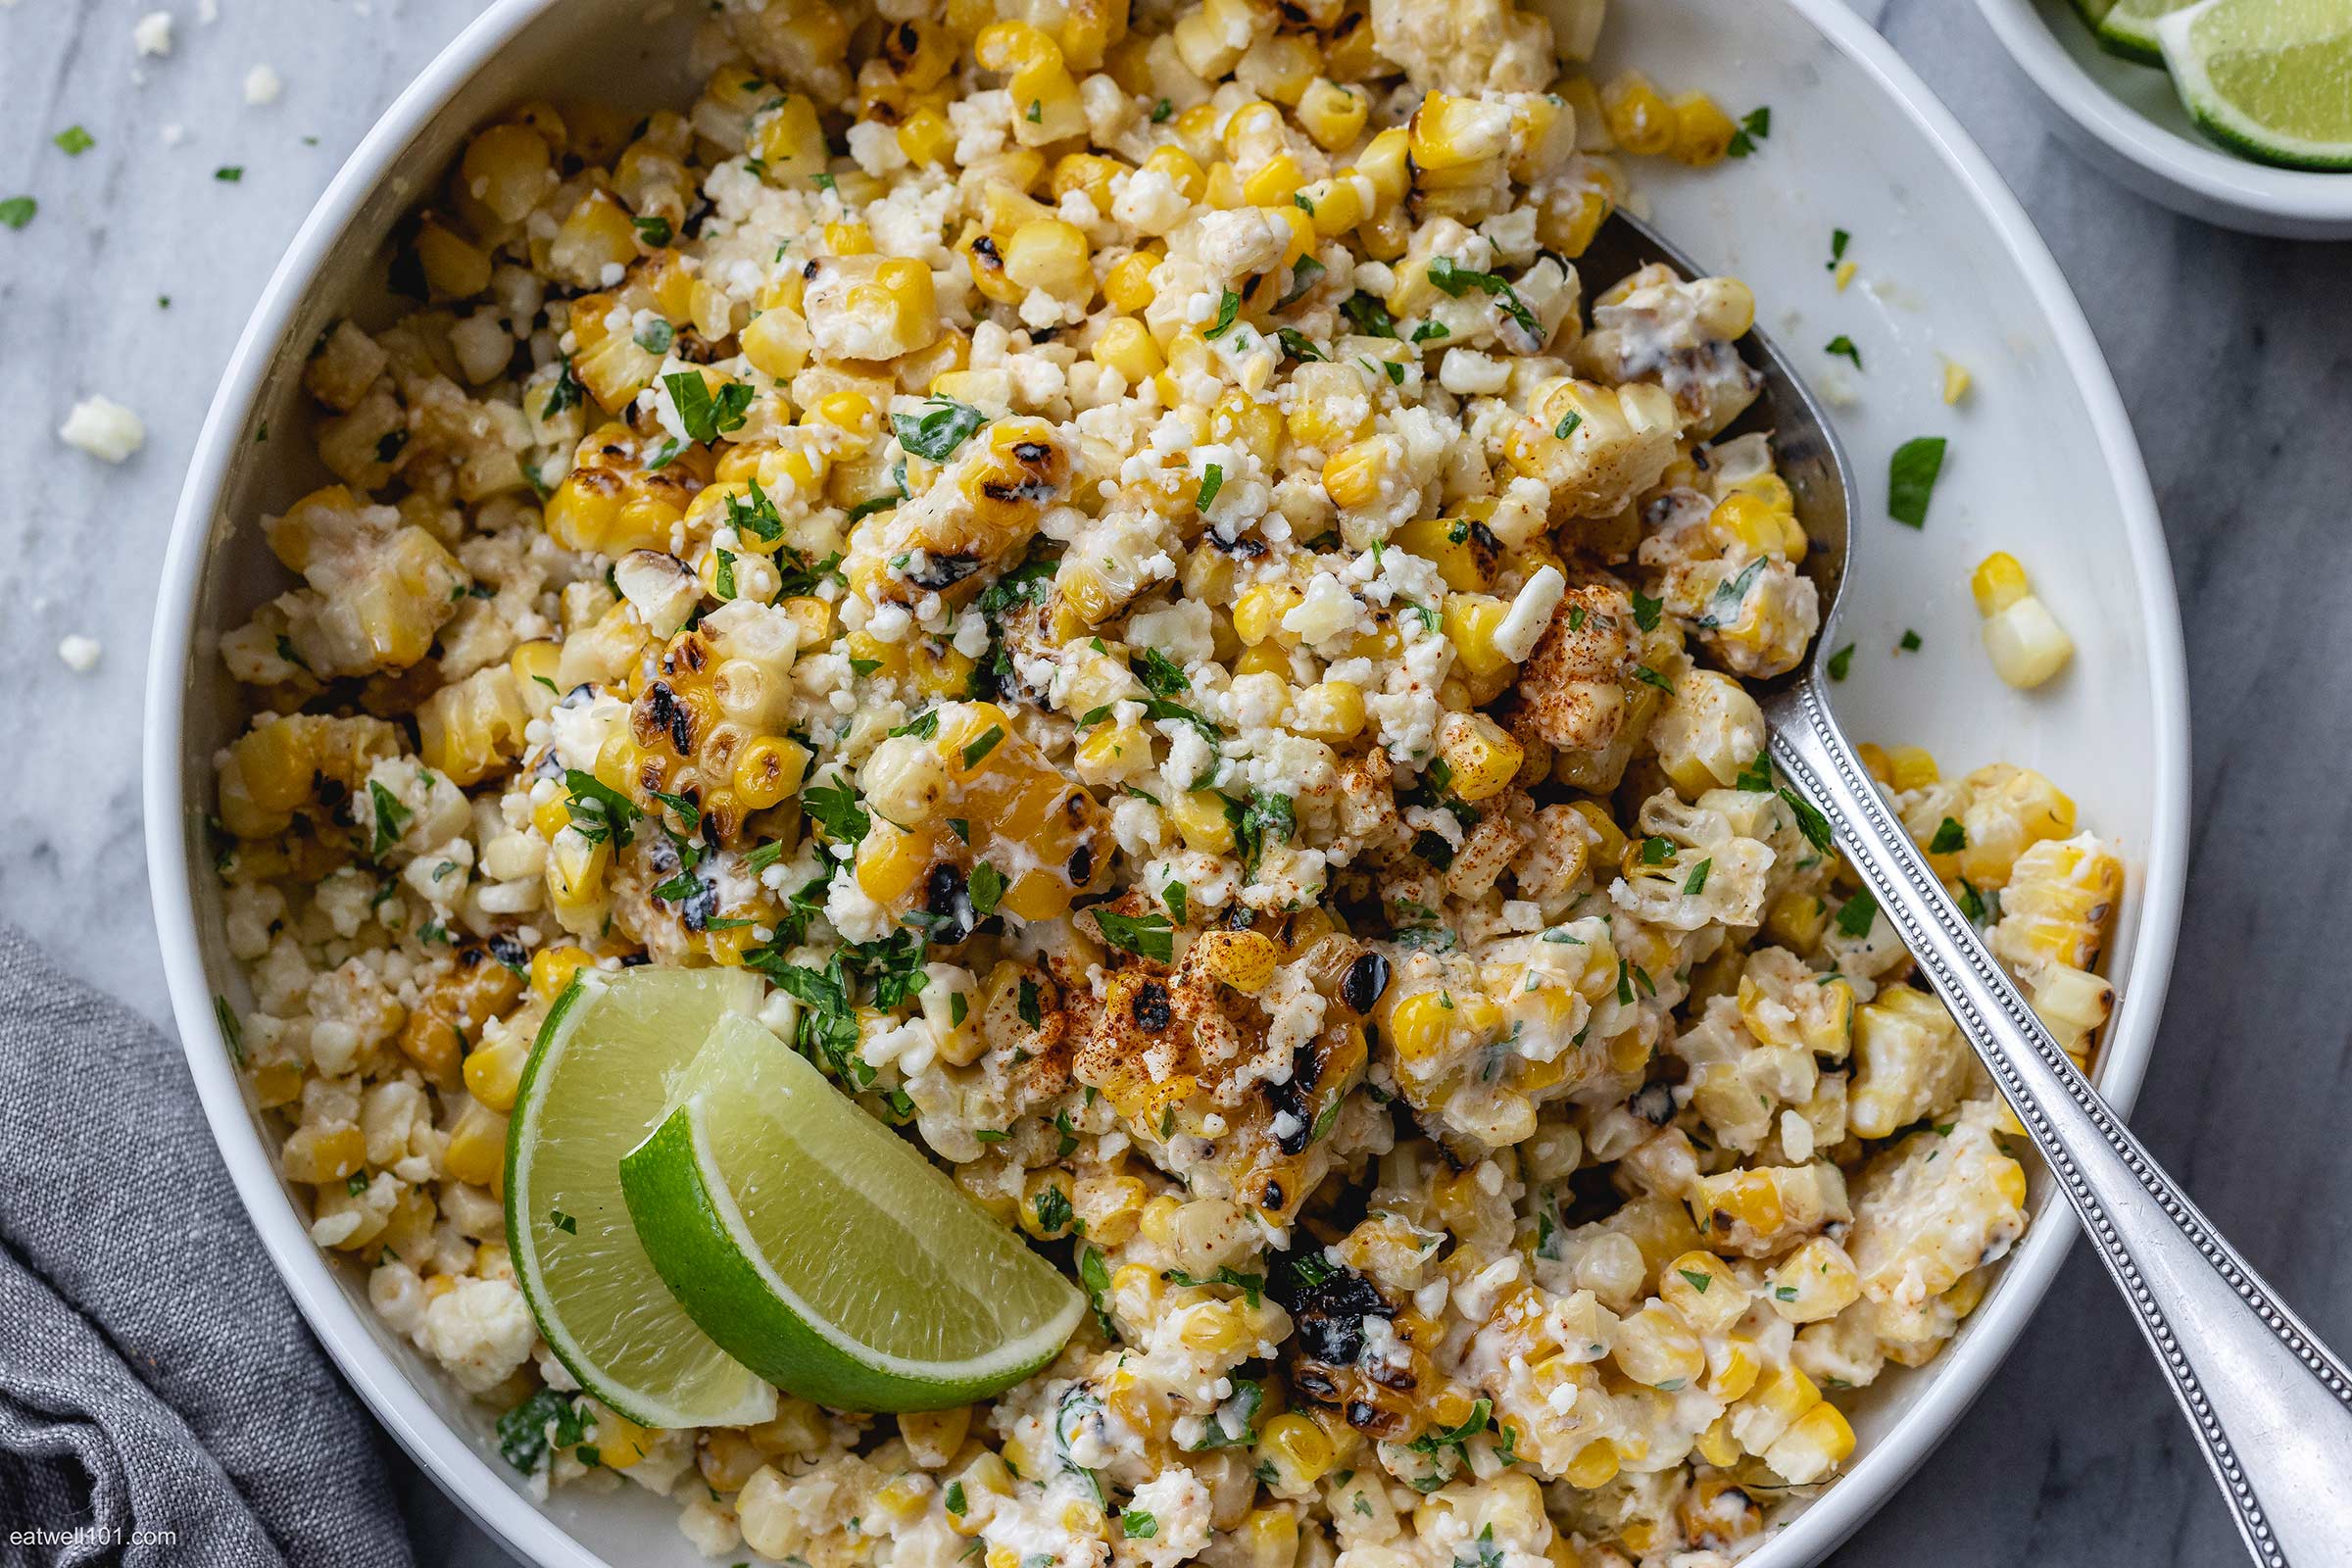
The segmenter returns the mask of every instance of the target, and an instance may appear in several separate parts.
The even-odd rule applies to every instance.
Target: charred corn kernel
[[[1304,89],[1296,111],[1301,126],[1324,151],[1335,153],[1351,144],[1362,131],[1368,120],[1370,102],[1365,92],[1319,77]]]
[[[1671,101],[1673,131],[1669,152],[1676,161],[1691,167],[1708,167],[1724,159],[1739,128],[1710,96],[1700,92],[1680,94]]]
[[[1520,742],[1484,713],[1450,713],[1442,723],[1438,750],[1451,771],[1451,792],[1469,804],[1489,799],[1511,785],[1526,755]]]
[[[444,1154],[444,1167],[454,1179],[502,1192],[508,1116],[485,1105],[474,1104],[468,1106],[453,1129]]]
[[[811,757],[808,750],[795,740],[779,736],[760,736],[745,745],[738,754],[732,773],[734,789],[741,802],[751,809],[767,809],[798,793]]]
[[[1599,91],[1603,117],[1611,137],[1622,150],[1642,156],[1655,156],[1671,151],[1676,141],[1677,118],[1673,108],[1642,73],[1627,70],[1611,79]]]
[[[1939,781],[1939,770],[1932,754],[1920,747],[1904,746],[1885,753],[1888,770],[1885,782],[1897,791],[1907,791],[1925,788]]]
[[[1394,438],[1377,436],[1351,444],[1328,457],[1321,472],[1324,486],[1334,504],[1345,510],[1368,508],[1381,497],[1385,476],[1396,462]]]
[[[1134,252],[1117,262],[1104,276],[1102,288],[1105,299],[1117,310],[1131,314],[1143,311],[1154,296],[1150,280],[1152,271],[1163,258],[1157,253],[1148,249]]]
[[[1351,681],[1326,679],[1303,688],[1293,696],[1288,726],[1296,733],[1330,743],[1346,742],[1361,732],[1366,720],[1366,705],[1362,689]]]
[[[1097,364],[1115,371],[1133,388],[1160,373],[1167,366],[1149,330],[1141,320],[1129,316],[1120,316],[1104,323],[1090,352]]]
[[[1167,814],[1190,850],[1202,854],[1229,854],[1234,846],[1233,825],[1226,812],[1224,798],[1211,791],[1198,790],[1176,795],[1169,803]]]
[[[1569,1485],[1585,1490],[1593,1490],[1605,1485],[1616,1477],[1620,1468],[1620,1457],[1614,1446],[1605,1439],[1591,1442],[1578,1450],[1562,1473],[1562,1477]]]
[[[1942,400],[1947,406],[1958,405],[1968,394],[1972,385],[1972,375],[1962,365],[1946,359],[1942,364],[1940,390]]]
[[[1244,993],[1256,994],[1271,980],[1280,956],[1271,938],[1254,931],[1213,930],[1199,937],[1197,945],[1202,952],[1202,967],[1210,976]]]
[[[1059,219],[1048,219],[1026,223],[1013,233],[1004,252],[1005,276],[1024,290],[1039,290],[1067,303],[1083,306],[1095,292],[1088,242],[1083,231]]]
[[[529,1056],[530,1041],[512,1031],[497,1042],[470,1053],[465,1058],[462,1070],[466,1090],[478,1102],[497,1111],[510,1111],[515,1100],[522,1070]]]
[[[1976,567],[1971,578],[1971,588],[1980,615],[1989,617],[2027,598],[2031,592],[2030,581],[2020,563],[2007,552],[1995,552],[1985,557]]]

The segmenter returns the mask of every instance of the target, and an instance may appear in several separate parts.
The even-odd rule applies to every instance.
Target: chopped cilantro
[[[1946,441],[1941,437],[1921,437],[1908,440],[1896,449],[1889,462],[1888,512],[1895,520],[1916,528],[1924,527],[1932,496],[1945,457]]]

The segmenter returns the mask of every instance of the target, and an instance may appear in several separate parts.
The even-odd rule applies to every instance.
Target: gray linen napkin
[[[55,969],[21,934],[0,925],[0,1562],[227,1568],[408,1568],[412,1560],[369,1423],[297,1314],[241,1209],[177,1049],[142,1019]],[[169,1533],[169,1541],[137,1542],[137,1532]]]

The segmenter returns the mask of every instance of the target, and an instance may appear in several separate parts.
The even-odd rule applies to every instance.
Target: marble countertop
[[[2352,574],[2352,447],[2338,435],[2352,414],[2352,300],[2345,249],[2244,237],[2179,219],[2110,184],[2051,139],[2026,85],[1965,0],[1855,0],[1948,103],[2032,212],[2082,300],[2124,392],[2156,483],[2184,612],[2196,725],[2189,896],[2168,1014],[2134,1123],[2225,1231],[2326,1338],[2352,1346],[2352,1182],[2339,1152],[2352,1118],[2352,967],[2342,960],[2334,887],[2352,872],[2342,779],[2352,748],[2352,683],[2324,673],[2352,666],[2352,618],[2286,590]],[[198,0],[0,0],[0,196],[37,195],[34,224],[0,237],[0,604],[12,749],[40,762],[28,787],[0,795],[0,909],[74,969],[168,1023],[141,849],[137,768],[148,615],[181,471],[227,354],[261,285],[303,215],[382,106],[479,9],[476,0],[218,0],[218,21],[200,21]],[[2241,1561],[2196,1447],[2093,1256],[2080,1246],[2010,1358],[1930,1467],[1833,1559],[1841,1568],[2061,1562],[2080,1568]],[[128,402],[147,421],[146,449],[117,468],[61,446],[54,433],[74,399],[94,391]],[[504,1558],[395,1455],[420,1560],[471,1568]],[[135,58],[131,27],[156,3],[174,12],[176,43],[167,58]],[[87,673],[68,668],[56,649],[69,633],[96,637],[104,652]],[[282,78],[276,102],[249,106],[244,82],[257,64]],[[96,144],[70,161],[49,138],[77,122]]]

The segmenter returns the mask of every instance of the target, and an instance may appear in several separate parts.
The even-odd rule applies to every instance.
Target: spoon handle
[[[1972,1043],[2076,1209],[2173,1384],[2255,1559],[2269,1568],[2308,1568],[2352,1562],[2352,1375],[2249,1268],[2121,1122],[2046,1031],[1935,875],[1837,725],[1815,674],[1769,702],[1772,757],[1797,792],[1820,806],[1862,879]]]

